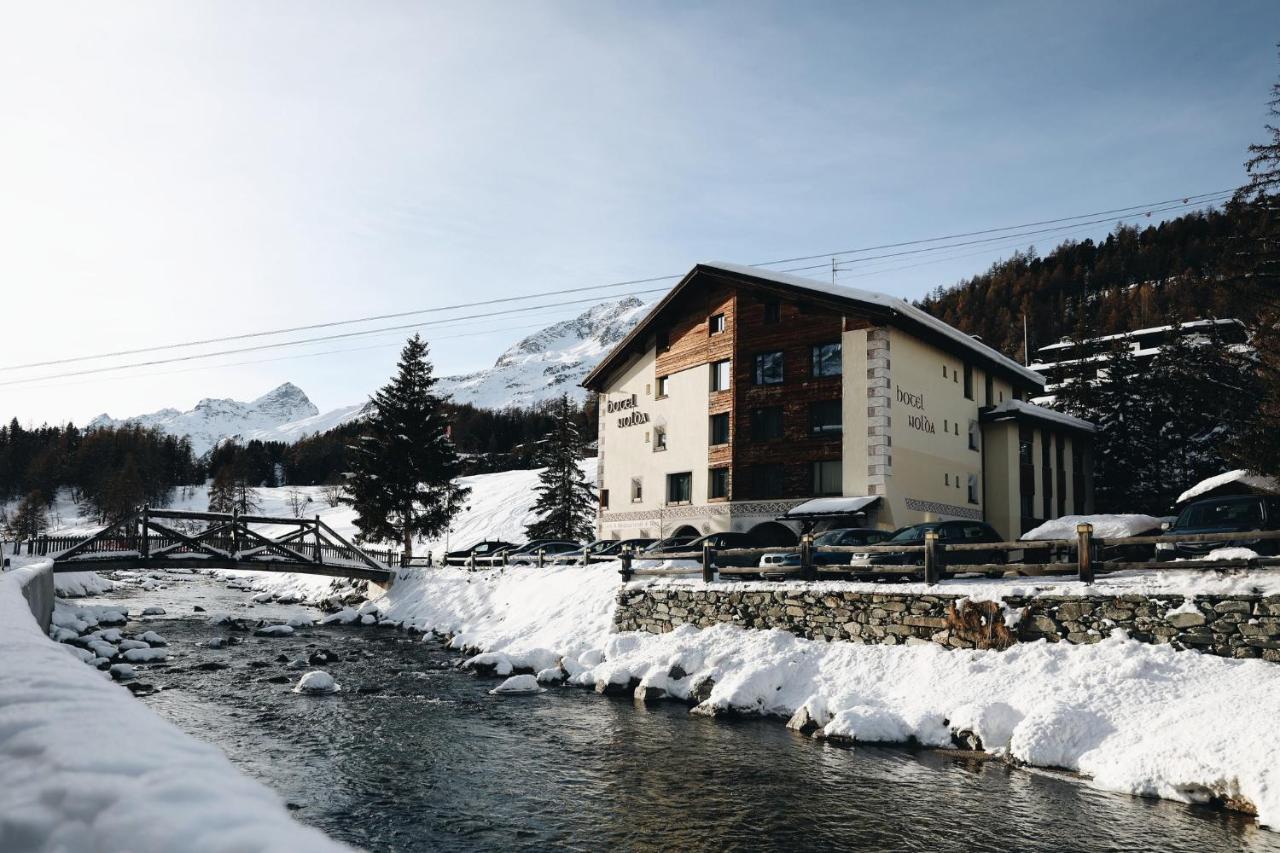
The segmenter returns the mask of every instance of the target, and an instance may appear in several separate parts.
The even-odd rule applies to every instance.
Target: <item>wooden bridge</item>
[[[39,552],[54,557],[54,573],[179,568],[289,572],[313,574],[390,583],[395,577],[390,550],[379,560],[371,552],[352,544],[317,517],[311,519],[150,509],[146,507],[88,537],[43,537],[33,543]],[[275,529],[267,534],[250,525]]]

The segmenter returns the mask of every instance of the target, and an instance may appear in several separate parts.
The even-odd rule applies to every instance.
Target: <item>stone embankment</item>
[[[951,648],[1005,648],[1015,643],[1042,639],[1077,644],[1095,643],[1120,628],[1136,641],[1163,643],[1225,657],[1254,658],[1280,663],[1280,595],[1208,595],[1191,598],[1180,595],[1006,596],[1000,602],[972,600],[955,594],[915,594],[843,591],[812,591],[796,585],[767,590],[632,584],[618,591],[615,630],[663,633],[685,623],[702,628],[726,622],[756,629],[778,628],[809,639],[826,639],[868,644],[934,643]]]

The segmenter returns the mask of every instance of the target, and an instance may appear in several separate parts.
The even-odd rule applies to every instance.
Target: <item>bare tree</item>
[[[341,504],[344,491],[342,484],[338,483],[326,483],[322,488],[322,497],[329,508],[335,508]]]
[[[294,486],[287,491],[286,496],[287,504],[295,518],[301,518],[307,508],[314,500],[308,495],[304,495],[298,487]]]

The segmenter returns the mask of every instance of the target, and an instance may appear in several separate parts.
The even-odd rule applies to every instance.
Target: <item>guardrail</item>
[[[1169,543],[1202,543],[1280,540],[1280,531],[1248,531],[1177,536],[1094,537],[1092,524],[1079,524],[1076,538],[987,543],[945,543],[933,531],[927,532],[923,545],[815,546],[809,536],[803,537],[797,549],[800,563],[794,566],[736,566],[717,563],[717,559],[759,559],[765,555],[791,552],[785,548],[714,549],[708,546],[699,551],[671,552],[652,555],[625,553],[618,557],[624,582],[636,576],[672,576],[692,574],[693,568],[635,566],[636,561],[698,560],[703,581],[713,582],[717,575],[795,575],[804,580],[816,580],[819,572],[877,578],[921,576],[928,585],[938,583],[949,571],[948,553],[979,552],[1004,552],[1006,560],[994,563],[954,563],[954,569],[965,573],[1006,572],[1011,569],[1025,575],[1072,574],[1090,584],[1098,573],[1127,570],[1173,570],[1280,567],[1280,557],[1258,557],[1245,559],[1179,560],[1175,562],[1099,560],[1099,554],[1104,548]],[[895,554],[920,555],[920,562],[906,565],[818,565],[813,558],[817,553]],[[1048,557],[1061,554],[1065,560],[1036,562],[1008,562],[1008,553],[1048,551]]]

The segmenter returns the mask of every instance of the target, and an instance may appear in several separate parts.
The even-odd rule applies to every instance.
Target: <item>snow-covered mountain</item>
[[[548,401],[564,393],[580,403],[587,393],[578,384],[612,347],[634,327],[649,306],[634,296],[595,305],[575,318],[557,322],[517,342],[499,357],[493,367],[466,375],[441,377],[436,390],[451,395],[454,401],[492,409],[531,405]],[[118,420],[104,413],[91,421],[87,427],[119,426],[128,423],[159,428],[169,434],[189,437],[196,455],[201,455],[225,439],[294,442],[311,434],[324,432],[360,417],[368,405],[367,401],[321,413],[298,386],[287,382],[251,402],[228,399],[204,399],[188,412],[170,408]]]
[[[482,408],[499,409],[511,406],[526,406],[553,399],[564,393],[580,403],[587,393],[578,384],[600,361],[608,351],[630,331],[646,312],[649,305],[635,296],[596,305],[574,318],[556,323],[519,341],[502,354],[491,368],[460,376],[442,377],[437,387],[440,392],[450,394],[455,402],[468,403]]]
[[[178,436],[188,436],[197,455],[202,454],[224,439],[235,437],[243,441],[255,439],[292,442],[312,433],[323,432],[357,417],[364,404],[348,406],[322,414],[301,389],[287,382],[251,402],[209,398],[201,400],[193,409],[186,411],[168,408],[151,413],[117,420],[104,413],[88,423],[88,428],[122,425],[128,423],[160,428],[167,433]]]

